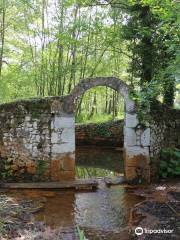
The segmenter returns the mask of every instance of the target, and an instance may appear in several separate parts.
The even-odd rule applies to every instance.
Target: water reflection
[[[42,199],[44,206],[41,212],[40,212],[35,215],[35,220],[42,221],[48,226],[58,229],[63,235],[63,240],[76,240],[75,234],[77,225],[85,231],[86,237],[90,240],[102,239],[109,240],[124,240],[129,238],[127,228],[127,224],[130,208],[135,204],[143,200],[141,198],[134,195],[122,186],[113,186],[110,188],[107,187],[102,179],[99,179],[99,188],[94,192],[86,192],[62,191],[52,191],[32,190],[10,191],[8,194],[17,199]],[[80,171],[79,177],[102,176],[109,174],[108,171],[113,174],[122,174],[123,170],[122,157],[122,153],[108,149],[104,150],[88,148],[88,150],[83,147],[82,149],[78,149],[77,158],[77,162],[79,167],[86,170]]]
[[[44,210],[40,212],[36,215],[36,220],[42,221],[46,223],[46,225],[50,226],[54,228],[59,227],[59,225],[62,229],[66,228],[70,229],[75,225],[74,218],[74,204],[76,200],[75,199],[75,193],[72,191],[53,191],[55,192],[50,192],[50,195],[46,194],[44,205]],[[44,196],[45,192],[41,194]]]
[[[100,177],[111,176],[109,177],[115,176],[122,175],[124,170],[122,155],[122,151],[117,150],[113,148],[106,148],[90,146],[85,146],[81,147],[77,147],[76,152],[76,176],[79,178],[83,178]]]

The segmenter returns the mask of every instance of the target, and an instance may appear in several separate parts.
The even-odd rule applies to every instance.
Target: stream
[[[91,240],[102,239],[112,240],[129,239],[127,223],[128,221],[130,208],[134,206],[137,203],[143,200],[143,198],[132,194],[131,190],[122,185],[107,187],[103,180],[103,177],[123,176],[123,167],[122,152],[117,149],[105,148],[89,147],[85,147],[78,147],[76,151],[76,176],[79,178],[98,178],[99,186],[96,191],[86,191],[76,192],[72,190],[65,191],[25,190],[10,190],[7,194],[18,201],[25,199],[41,200],[44,205],[43,209],[37,213],[34,214],[35,221],[42,221],[49,229],[58,229],[61,235],[59,239],[70,240],[78,239],[76,236],[77,226],[82,230],[84,230],[86,237]]]

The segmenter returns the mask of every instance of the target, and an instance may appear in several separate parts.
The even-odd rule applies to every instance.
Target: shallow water
[[[108,239],[106,240],[115,239],[129,239],[127,230],[127,226],[130,208],[135,204],[143,200],[142,198],[134,195],[129,190],[122,186],[113,186],[109,188],[105,186],[103,179],[99,179],[99,188],[93,192],[76,192],[71,190],[65,191],[52,191],[32,190],[10,191],[8,194],[17,199],[41,199],[44,204],[44,208],[39,213],[35,214],[35,220],[42,221],[48,226],[55,228],[59,228],[63,235],[63,239],[67,240],[76,239],[75,236],[76,226],[78,225],[80,229],[84,230],[87,238],[91,240],[100,239]],[[104,149],[104,150],[88,148],[80,148],[77,153],[79,172],[79,177],[102,177],[107,176],[122,175],[123,171],[123,165],[120,156],[122,157],[122,153],[111,149]],[[107,167],[109,163],[111,167]],[[93,172],[93,168],[97,170]],[[83,174],[80,174],[83,170]]]
[[[116,148],[107,148],[91,146],[85,146],[81,147],[77,147],[76,152],[76,174],[77,178],[84,178],[99,177],[116,176],[123,175],[124,173],[124,169],[122,151],[121,151]]]

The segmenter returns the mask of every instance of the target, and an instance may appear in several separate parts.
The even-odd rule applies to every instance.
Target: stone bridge
[[[180,146],[180,115],[179,111],[169,109],[158,105],[151,113],[151,120],[147,126],[140,123],[137,116],[137,110],[135,102],[129,98],[129,88],[124,82],[117,78],[113,77],[98,77],[96,78],[88,78],[81,81],[74,89],[70,95],[58,97],[35,98],[8,103],[0,105],[0,166],[1,172],[0,177],[8,181],[52,181],[71,180],[75,178],[75,119],[74,114],[76,103],[79,97],[89,89],[98,86],[104,86],[109,87],[115,90],[123,96],[125,105],[124,134],[124,162],[125,167],[124,171],[127,180],[131,180],[140,177],[149,183],[151,174],[150,159],[157,161],[161,147],[176,146]],[[161,112],[160,118],[159,111]]]

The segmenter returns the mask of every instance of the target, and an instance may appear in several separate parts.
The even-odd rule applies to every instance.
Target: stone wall
[[[158,166],[159,160],[159,156],[161,149],[166,148],[179,148],[180,150],[180,110],[176,109],[171,109],[164,105],[158,102],[154,103],[152,107],[151,106],[150,123],[150,129],[151,133],[150,144],[150,155],[152,163],[152,168],[151,174],[155,176],[154,170],[156,173]]]
[[[180,147],[180,111],[170,109],[159,103],[154,104],[149,118],[149,122],[146,126],[140,123],[137,114],[137,107],[134,101],[129,98],[129,93],[128,86],[120,80],[114,77],[106,78],[102,78],[85,79],[76,86],[70,95],[62,97],[52,97],[37,99],[24,100],[6,104],[0,105],[0,176],[1,180],[12,181],[57,181],[74,179],[75,175],[75,124],[74,117],[75,103],[82,94],[89,89],[96,86],[105,86],[113,88],[124,97],[125,107],[125,115],[123,133],[121,128],[121,135],[125,135],[123,145],[121,139],[118,139],[124,147],[124,157],[125,175],[127,180],[142,179],[148,183],[150,180],[150,172],[153,161],[156,167],[158,166],[158,159],[161,148],[169,147]],[[101,141],[106,135],[111,142],[115,136],[115,129],[109,133],[102,125],[98,130],[98,135],[101,134]],[[89,138],[91,133],[88,129]]]
[[[149,126],[145,126],[139,122],[138,116],[136,112],[132,113],[126,113],[125,117],[124,138],[124,155],[125,171],[125,175],[127,180],[135,180],[139,182],[149,182],[150,180],[150,160],[149,156],[150,138],[150,131]]]
[[[13,103],[5,104],[0,106],[0,158],[1,177],[5,174],[5,179],[24,180],[40,180],[59,181],[65,179],[74,179],[74,171],[75,159],[74,155],[75,145],[75,131],[74,116],[77,100],[89,89],[98,86],[105,86],[113,89],[123,96],[124,100],[125,117],[124,122],[124,147],[125,175],[129,181],[137,176],[136,170],[143,161],[145,163],[142,169],[144,178],[149,182],[149,165],[145,160],[149,158],[149,152],[146,151],[146,146],[141,145],[137,140],[134,145],[134,134],[136,139],[140,138],[136,131],[136,126],[140,126],[137,118],[135,102],[129,98],[129,90],[128,85],[121,80],[115,77],[97,77],[84,79],[77,85],[69,95],[60,98],[58,97],[26,100]],[[8,171],[8,176],[6,171],[3,174],[3,168]],[[142,137],[147,138],[145,133]]]
[[[115,77],[96,77],[94,78],[87,78],[80,81],[75,87],[67,99],[66,105],[69,112],[73,112],[75,108],[78,99],[89,89],[98,86],[104,86],[109,87],[115,90],[120,94],[121,94],[124,99],[124,109],[125,113],[124,126],[124,153],[125,173],[126,179],[130,181],[134,179],[139,179],[148,182],[150,181],[150,160],[149,156],[150,136],[150,131],[149,126],[146,127],[140,123],[137,114],[137,106],[134,100],[131,99],[129,95],[129,87],[126,83],[119,79]]]
[[[68,179],[74,179],[75,152],[75,142],[74,119],[73,114],[66,113],[63,109],[63,104],[65,100],[65,97],[51,97],[47,98],[26,100],[0,105],[0,157],[1,179],[4,178],[10,181],[56,181]]]
[[[128,85],[118,78],[112,77],[97,77],[84,79],[78,84],[68,96],[62,97],[53,97],[38,99],[25,100],[7,104],[0,105],[0,174],[1,178],[8,180],[25,181],[40,181],[44,180],[49,181],[58,181],[67,179],[69,180],[74,178],[74,173],[75,157],[74,153],[75,149],[75,131],[74,114],[77,101],[88,89],[98,86],[105,86],[113,89],[123,96],[125,113],[124,126],[123,132],[124,136],[124,155],[125,175],[127,180],[142,179],[148,183],[150,180],[150,150],[154,153],[157,144],[154,140],[150,142],[151,134],[149,125],[145,126],[139,122],[136,103],[129,97],[129,89]],[[159,130],[158,121],[154,121],[153,127],[155,132]],[[163,130],[161,134],[161,138],[157,143],[162,142],[167,131]],[[102,128],[100,133],[107,134]]]
[[[102,123],[76,124],[75,127],[75,134],[76,144],[77,146],[82,145],[87,145],[106,146],[123,147],[124,137],[123,132],[124,124],[124,120],[119,120],[115,121],[110,121]]]

